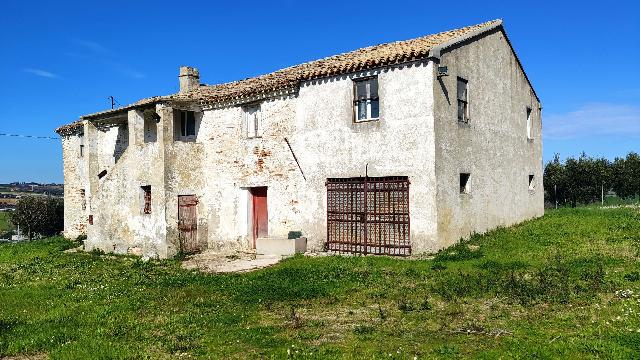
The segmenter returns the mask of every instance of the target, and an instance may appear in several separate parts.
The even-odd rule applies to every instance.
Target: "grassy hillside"
[[[52,358],[220,358],[327,358],[421,359],[426,358],[636,358],[640,357],[640,213],[633,209],[607,209],[583,208],[552,211],[543,218],[481,236],[443,252],[428,260],[407,260],[382,257],[294,257],[268,269],[237,275],[210,275],[182,270],[177,261],[143,262],[135,258],[61,253],[73,244],[59,238],[14,245],[0,244],[0,355],[47,353]]]

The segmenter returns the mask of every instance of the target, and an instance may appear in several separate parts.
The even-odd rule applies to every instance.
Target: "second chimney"
[[[196,68],[185,66],[180,66],[179,77],[180,93],[184,93],[198,88],[200,85],[200,78],[198,69]]]

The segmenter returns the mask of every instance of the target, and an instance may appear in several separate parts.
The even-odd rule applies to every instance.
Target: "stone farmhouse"
[[[220,85],[202,85],[197,68],[180,67],[178,93],[148,98],[127,106],[82,116],[79,120],[56,129],[62,138],[64,167],[65,236],[86,235],[85,248],[163,258],[210,249],[217,251],[252,250],[262,241],[286,242],[306,237],[308,250],[373,254],[406,255],[436,251],[471,235],[543,215],[541,104],[507,36],[501,20],[493,21],[405,41],[376,45],[279,70],[268,74]]]

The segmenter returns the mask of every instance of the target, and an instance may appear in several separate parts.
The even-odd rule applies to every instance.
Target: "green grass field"
[[[243,274],[213,275],[181,270],[178,260],[143,262],[133,257],[62,253],[74,244],[61,238],[18,244],[0,244],[0,357],[21,354],[45,354],[52,358],[90,359],[95,358],[370,358],[391,359],[460,358],[612,358],[625,359],[640,358],[640,212],[636,209],[577,208],[552,211],[543,217],[509,229],[500,229],[439,253],[434,259],[408,260],[383,257],[293,257],[271,268]]]
[[[0,237],[5,233],[12,229],[13,227],[9,220],[9,213],[7,212],[0,212]]]

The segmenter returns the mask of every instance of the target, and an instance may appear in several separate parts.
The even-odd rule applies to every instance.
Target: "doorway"
[[[267,194],[267,187],[253,187],[249,189],[251,210],[250,208],[250,233],[252,237],[252,247],[255,248],[257,238],[268,236],[268,217]]]
[[[195,195],[180,195],[178,198],[178,225],[180,249],[183,254],[191,254],[199,252],[203,250],[198,242],[197,233],[197,218],[196,207],[198,203],[197,199]]]

